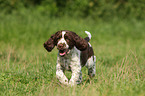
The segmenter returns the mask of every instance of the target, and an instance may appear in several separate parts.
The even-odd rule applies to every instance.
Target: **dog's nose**
[[[63,43],[61,43],[57,45],[57,47],[59,50],[64,48],[65,46],[65,44]]]

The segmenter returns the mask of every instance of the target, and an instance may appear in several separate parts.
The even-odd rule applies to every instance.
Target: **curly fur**
[[[65,30],[63,31],[59,31],[52,35],[44,44],[45,49],[49,52],[50,52],[56,45],[58,50],[59,50],[57,58],[56,73],[56,75],[58,79],[62,84],[69,85],[73,86],[74,85],[80,84],[82,81],[82,74],[81,69],[84,65],[85,66],[88,68],[88,74],[90,77],[94,77],[95,76],[96,68],[95,64],[96,60],[96,57],[94,55],[93,49],[89,41],[91,39],[91,35],[87,30],[86,33],[89,36],[84,39],[77,35],[75,32]],[[66,70],[71,71],[72,73],[71,79],[69,81],[68,78],[65,76],[64,71]]]

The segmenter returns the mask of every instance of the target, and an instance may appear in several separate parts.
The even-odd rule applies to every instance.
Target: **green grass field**
[[[67,17],[57,18],[50,18],[46,16],[36,15],[32,15],[28,14],[26,15],[14,15],[0,16],[0,96],[21,96],[25,95],[30,96],[90,96],[88,95],[95,96],[145,96],[145,21],[129,20],[123,20],[115,19],[108,21],[97,20],[95,21],[89,18],[85,19],[76,19]],[[97,58],[96,67],[96,77],[90,80],[87,74],[87,69],[85,68],[82,69],[83,73],[83,80],[82,84],[74,87],[62,86],[56,78],[55,72],[57,52],[56,48],[49,54],[43,47],[43,43],[54,33],[59,30],[70,30],[75,32],[81,36],[81,37],[85,37],[87,35],[83,32],[86,30],[90,31],[92,34],[92,38],[90,42],[94,49],[95,54]],[[70,78],[71,74],[70,72],[66,72],[66,75]]]

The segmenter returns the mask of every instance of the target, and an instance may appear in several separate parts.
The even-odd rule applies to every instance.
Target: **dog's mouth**
[[[65,49],[63,50],[59,50],[59,54],[62,58],[63,57],[69,53],[71,51],[69,49]]]

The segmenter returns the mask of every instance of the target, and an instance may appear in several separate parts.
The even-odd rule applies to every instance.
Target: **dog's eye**
[[[68,36],[63,37],[66,39],[69,39]]]
[[[61,35],[60,35],[56,38],[61,39]]]

